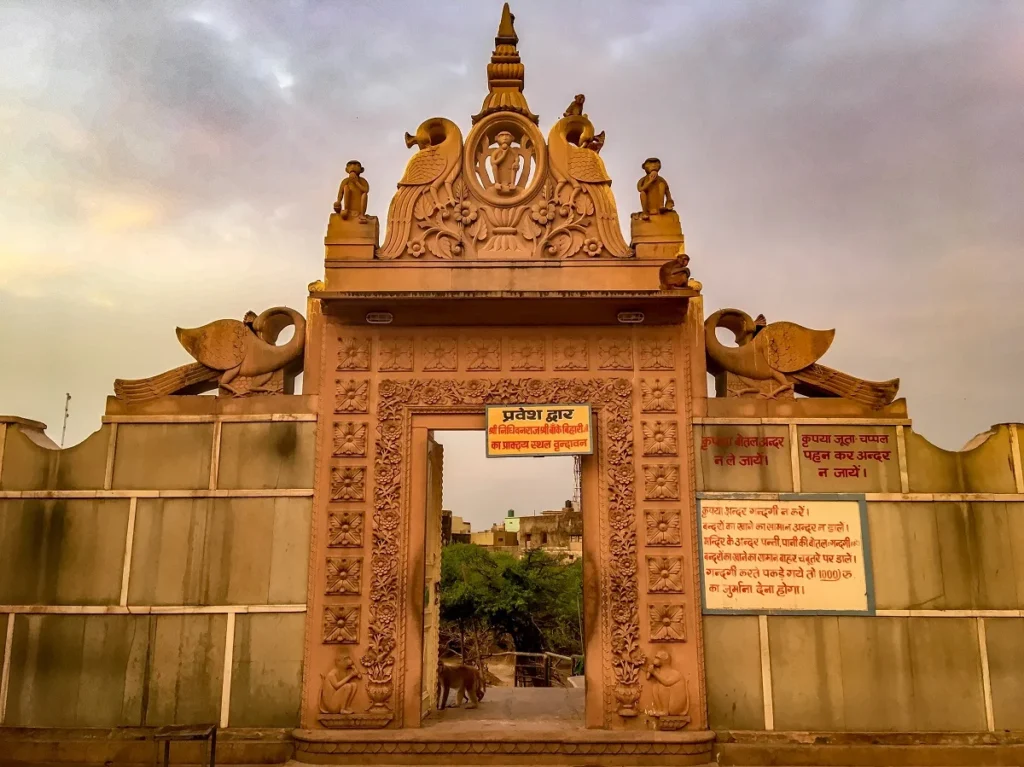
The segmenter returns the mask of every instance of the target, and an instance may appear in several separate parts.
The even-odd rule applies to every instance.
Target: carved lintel
[[[328,729],[377,729],[386,727],[392,720],[391,714],[368,714],[349,714],[319,715],[318,720],[322,726]]]

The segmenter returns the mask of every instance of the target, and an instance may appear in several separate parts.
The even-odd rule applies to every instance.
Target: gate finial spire
[[[539,118],[530,111],[523,92],[525,68],[521,62],[517,48],[518,38],[514,28],[515,17],[510,10],[509,4],[505,2],[495,41],[495,47],[487,69],[489,93],[485,98],[480,112],[472,118],[473,124],[492,112],[509,111],[519,113],[537,124]]]

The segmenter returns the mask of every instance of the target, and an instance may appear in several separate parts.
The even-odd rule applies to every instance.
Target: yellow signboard
[[[486,410],[487,432],[487,457],[518,457],[562,455],[588,455],[594,453],[591,405],[579,405],[528,405],[488,406]]]

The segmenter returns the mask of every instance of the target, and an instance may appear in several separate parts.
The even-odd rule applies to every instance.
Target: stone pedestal
[[[652,214],[646,217],[639,213],[631,214],[631,244],[635,251],[636,259],[657,259],[663,261],[673,258],[684,243],[684,239],[678,214],[674,210],[659,214]]]
[[[325,242],[325,261],[354,260],[373,260],[378,244],[379,234],[379,222],[376,216],[345,218],[334,212],[330,217]]]

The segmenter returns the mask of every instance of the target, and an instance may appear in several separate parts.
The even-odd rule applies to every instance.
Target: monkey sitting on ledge
[[[479,701],[483,698],[485,690],[485,682],[479,670],[473,667],[462,664],[456,665],[449,665],[439,662],[438,667],[438,710],[446,709],[450,688],[456,688],[456,707],[460,706],[465,698],[469,703],[468,708],[472,709],[477,707]]]

